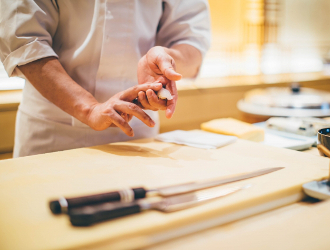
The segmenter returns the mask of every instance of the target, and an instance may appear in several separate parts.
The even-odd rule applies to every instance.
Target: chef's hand
[[[99,131],[104,130],[111,126],[116,126],[118,127],[129,136],[134,136],[134,132],[128,123],[130,119],[134,116],[138,118],[148,126],[153,127],[155,123],[139,106],[132,102],[137,98],[139,92],[145,92],[149,90],[153,92],[158,91],[162,88],[162,83],[146,83],[148,84],[137,85],[126,90],[118,93],[112,97],[107,101],[103,103],[97,103],[92,106],[89,113],[87,123],[92,129]]]
[[[170,100],[163,100],[158,98],[154,91],[150,89],[145,92],[141,90],[138,94],[138,99],[139,105],[145,109],[148,109],[156,111],[159,110],[166,110],[166,117],[171,118],[174,112],[177,101],[178,95],[175,81],[180,80],[182,76],[176,72],[175,60],[167,53],[167,49],[161,46],[157,46],[152,48],[148,51],[146,55],[141,58],[138,64],[138,83],[143,84],[153,82],[160,82],[168,90],[169,90],[174,99]]]

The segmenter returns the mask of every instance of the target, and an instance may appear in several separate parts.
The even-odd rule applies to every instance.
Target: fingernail
[[[152,127],[156,126],[155,125],[155,122],[154,121],[150,121],[151,128]]]
[[[135,130],[131,129],[129,131],[129,136],[132,136],[130,137],[134,136],[134,131]]]
[[[169,109],[167,109],[165,113],[166,118],[170,119],[171,118],[173,114],[171,110]]]

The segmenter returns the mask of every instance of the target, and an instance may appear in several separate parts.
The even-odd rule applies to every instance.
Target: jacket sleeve
[[[52,38],[56,31],[58,23],[58,10],[55,0],[0,0],[0,58],[9,77],[10,76],[15,76],[19,73],[16,67],[43,58],[51,56],[58,57],[52,48]]]
[[[210,28],[210,21],[208,1],[206,0],[167,0],[163,2],[163,14],[159,23],[157,35],[157,44],[166,47],[170,47],[176,44],[188,44],[193,46],[202,52],[203,57],[210,46],[211,35]]]

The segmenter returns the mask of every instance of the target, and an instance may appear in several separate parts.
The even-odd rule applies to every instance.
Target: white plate
[[[263,142],[260,142],[263,144],[278,147],[291,149],[296,150],[304,150],[309,148],[314,144],[317,142],[317,137],[309,137],[298,135],[291,133],[269,129],[265,128],[265,123],[263,122],[264,123],[259,123],[253,124],[264,129],[265,133],[265,138]]]
[[[303,184],[303,188],[305,193],[310,196],[321,200],[330,199],[330,189],[328,185],[326,184],[328,181],[329,180],[325,180],[323,181],[315,181]]]

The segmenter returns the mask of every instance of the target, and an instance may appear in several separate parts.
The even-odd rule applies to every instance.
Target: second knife
[[[96,205],[85,206],[71,209],[68,214],[69,214],[72,225],[77,226],[88,226],[98,222],[104,221],[138,213],[147,210],[153,209],[165,212],[172,212],[188,208],[213,199],[225,196],[250,187],[252,185],[247,185],[228,188],[218,191],[202,191],[185,194],[177,195],[161,199],[157,201],[150,201],[147,199],[143,199],[131,202],[109,202]]]

